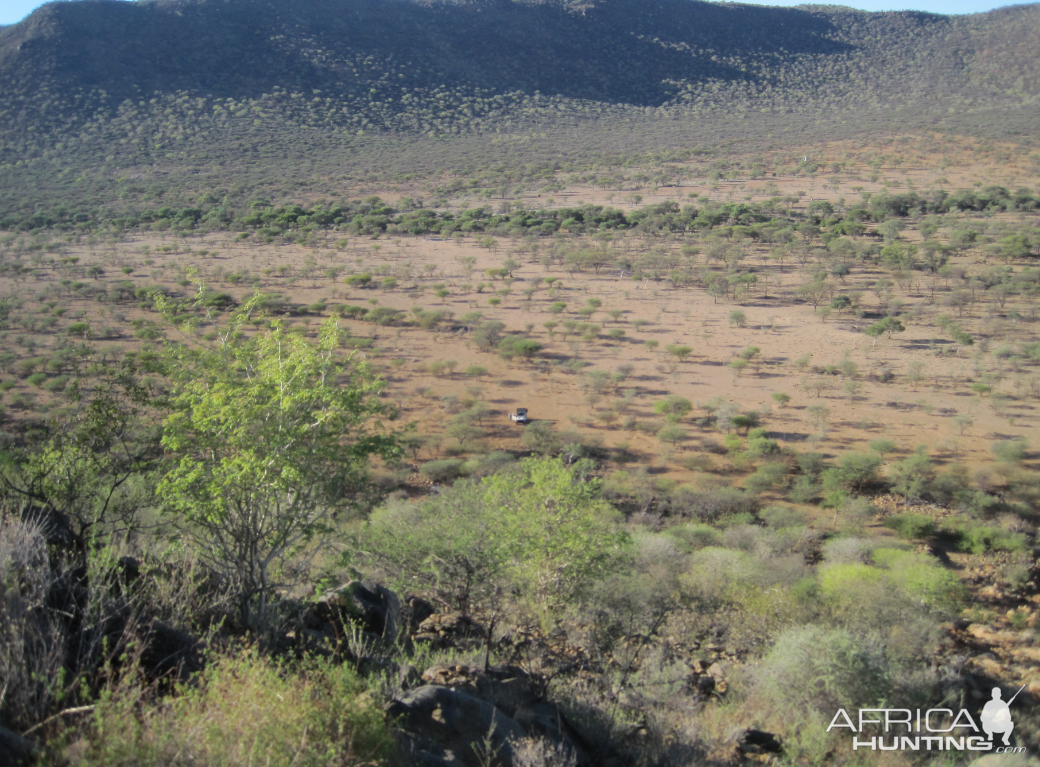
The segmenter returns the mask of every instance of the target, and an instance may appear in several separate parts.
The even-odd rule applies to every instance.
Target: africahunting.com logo
[[[868,749],[878,751],[992,751],[996,753],[1020,753],[1026,751],[1025,747],[1012,746],[1009,739],[1014,728],[1010,707],[1024,686],[1009,701],[1003,701],[1000,687],[993,687],[991,700],[985,704],[977,722],[965,708],[956,713],[949,708],[919,709],[879,708],[858,710],[858,717],[854,720],[845,709],[838,709],[826,732],[847,727],[853,732],[853,750]],[[994,735],[1001,736],[1002,743],[994,743]]]

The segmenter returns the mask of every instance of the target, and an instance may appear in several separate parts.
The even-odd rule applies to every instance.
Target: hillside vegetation
[[[947,734],[1001,690],[1014,700],[1012,749],[1040,748],[1040,154],[1037,150],[1039,5],[962,17],[811,6],[787,9],[695,2],[495,2],[168,0],[88,2],[50,4],[0,34],[0,764],[94,766],[600,767],[962,765],[983,754],[945,741],[889,752],[892,734],[867,723],[861,737],[884,735],[885,754],[854,748],[853,733],[828,727],[838,708],[921,708]]]
[[[116,206],[150,197],[187,203],[215,186],[197,176],[219,178],[226,190],[283,189],[289,179],[329,177],[346,182],[492,170],[506,182],[559,170],[690,158],[695,151],[718,152],[720,145],[767,150],[845,137],[928,129],[1031,141],[1038,123],[1040,6],[1016,6],[985,14],[955,17],[916,13],[866,13],[829,5],[781,9],[677,0],[651,4],[620,0],[593,3],[509,2],[440,3],[306,0],[289,4],[243,0],[215,3],[169,0],[130,3],[89,1],[45,5],[19,24],[0,30],[0,205],[26,213],[57,206]],[[114,183],[144,177],[151,183]]]

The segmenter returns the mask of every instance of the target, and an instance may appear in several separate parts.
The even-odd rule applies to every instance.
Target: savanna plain
[[[1037,541],[1040,464],[1040,147],[1027,126],[1036,98],[1007,88],[1018,102],[941,107],[892,85],[896,105],[851,112],[835,93],[787,86],[777,96],[734,81],[704,91],[692,75],[666,105],[607,92],[498,97],[413,89],[420,108],[365,91],[328,125],[319,92],[222,100],[201,90],[108,103],[95,91],[16,107],[0,158],[0,763],[69,765],[712,765],[1029,765],[1040,746]],[[931,708],[937,730],[973,719],[941,749],[851,747],[891,730],[832,727],[837,711]],[[965,749],[996,686],[1011,704],[1013,755]],[[18,78],[14,45],[52,18],[43,13],[0,33],[0,76]],[[278,44],[319,64],[329,51],[290,36]],[[378,92],[396,69],[359,58]],[[568,4],[560,13],[583,30],[587,11]]]

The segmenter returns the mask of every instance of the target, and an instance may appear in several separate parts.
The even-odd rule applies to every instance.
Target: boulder
[[[414,641],[428,643],[437,648],[446,647],[452,645],[459,640],[483,637],[484,629],[466,616],[458,612],[431,614],[418,625],[418,632],[413,636]]]
[[[422,622],[435,613],[437,609],[429,602],[419,597],[412,596],[405,599],[404,612],[408,628],[409,636],[417,633]]]
[[[554,703],[545,700],[532,689],[532,679],[520,669],[512,667],[496,667],[486,672],[464,666],[432,666],[421,677],[434,682],[403,694],[390,706],[389,714],[397,719],[407,733],[406,746],[413,764],[442,764],[437,759],[452,765],[480,765],[478,755],[483,753],[490,734],[490,744],[501,767],[512,767],[514,745],[521,740],[536,741],[555,753],[570,755],[569,763],[582,767],[590,766],[590,748]],[[462,685],[449,687],[445,683]]]
[[[474,767],[482,767],[486,750],[493,752],[504,767],[512,766],[512,747],[510,741],[526,737],[526,732],[518,723],[487,702],[462,691],[435,685],[427,685],[407,692],[392,703],[388,712],[411,736],[411,749],[414,755],[423,755],[422,761],[429,763],[438,753],[449,754],[455,761],[450,763]]]
[[[545,699],[541,693],[542,684],[517,667],[501,666],[475,676],[470,683],[479,697],[489,702],[520,725],[527,733],[528,737],[559,747],[573,754],[578,765],[587,765],[591,763],[588,755],[592,750],[555,704]]]
[[[38,746],[32,741],[0,725],[0,764],[4,767],[16,767],[33,764],[39,754]]]
[[[184,681],[192,674],[201,670],[203,666],[199,639],[158,621],[152,621],[147,627],[142,647],[141,664],[149,678],[155,679],[166,678]]]
[[[709,696],[715,691],[717,682],[715,678],[710,676],[704,675],[696,678],[695,687],[699,695],[703,697]]]
[[[401,626],[401,608],[400,601],[395,593],[385,587],[370,581],[351,581],[329,592],[316,602],[303,616],[304,625],[309,629],[321,631],[326,630],[332,625],[341,637],[344,622],[358,622],[364,631],[380,637],[388,643],[396,642]]]
[[[779,738],[775,735],[771,733],[754,729],[747,729],[742,735],[738,743],[738,748],[742,753],[749,754],[778,753],[782,752],[783,748]]]

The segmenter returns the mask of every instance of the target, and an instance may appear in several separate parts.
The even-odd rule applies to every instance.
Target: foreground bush
[[[437,602],[467,614],[474,609],[497,609],[507,598],[538,605],[546,614],[579,598],[596,580],[614,572],[626,558],[630,538],[617,528],[618,513],[598,498],[598,480],[579,481],[572,469],[556,458],[523,459],[516,467],[477,481],[465,480],[418,503],[394,503],[377,510],[359,534],[349,565],[384,576],[394,587],[426,593]]]
[[[842,629],[830,629],[819,626],[802,626],[789,629],[782,634],[756,673],[755,693],[780,709],[804,711],[812,709],[829,714],[840,708],[870,707],[885,699],[890,691],[890,672],[882,643],[875,637],[854,634]]]
[[[312,660],[295,670],[280,667],[248,650],[237,657],[223,658],[212,664],[193,684],[182,687],[175,696],[159,704],[142,702],[139,692],[103,693],[88,725],[86,738],[75,746],[70,763],[76,767],[169,766],[191,765],[195,767],[252,765],[259,764],[325,767],[383,763],[390,756],[392,739],[379,705],[367,695],[365,684],[350,667]]]

